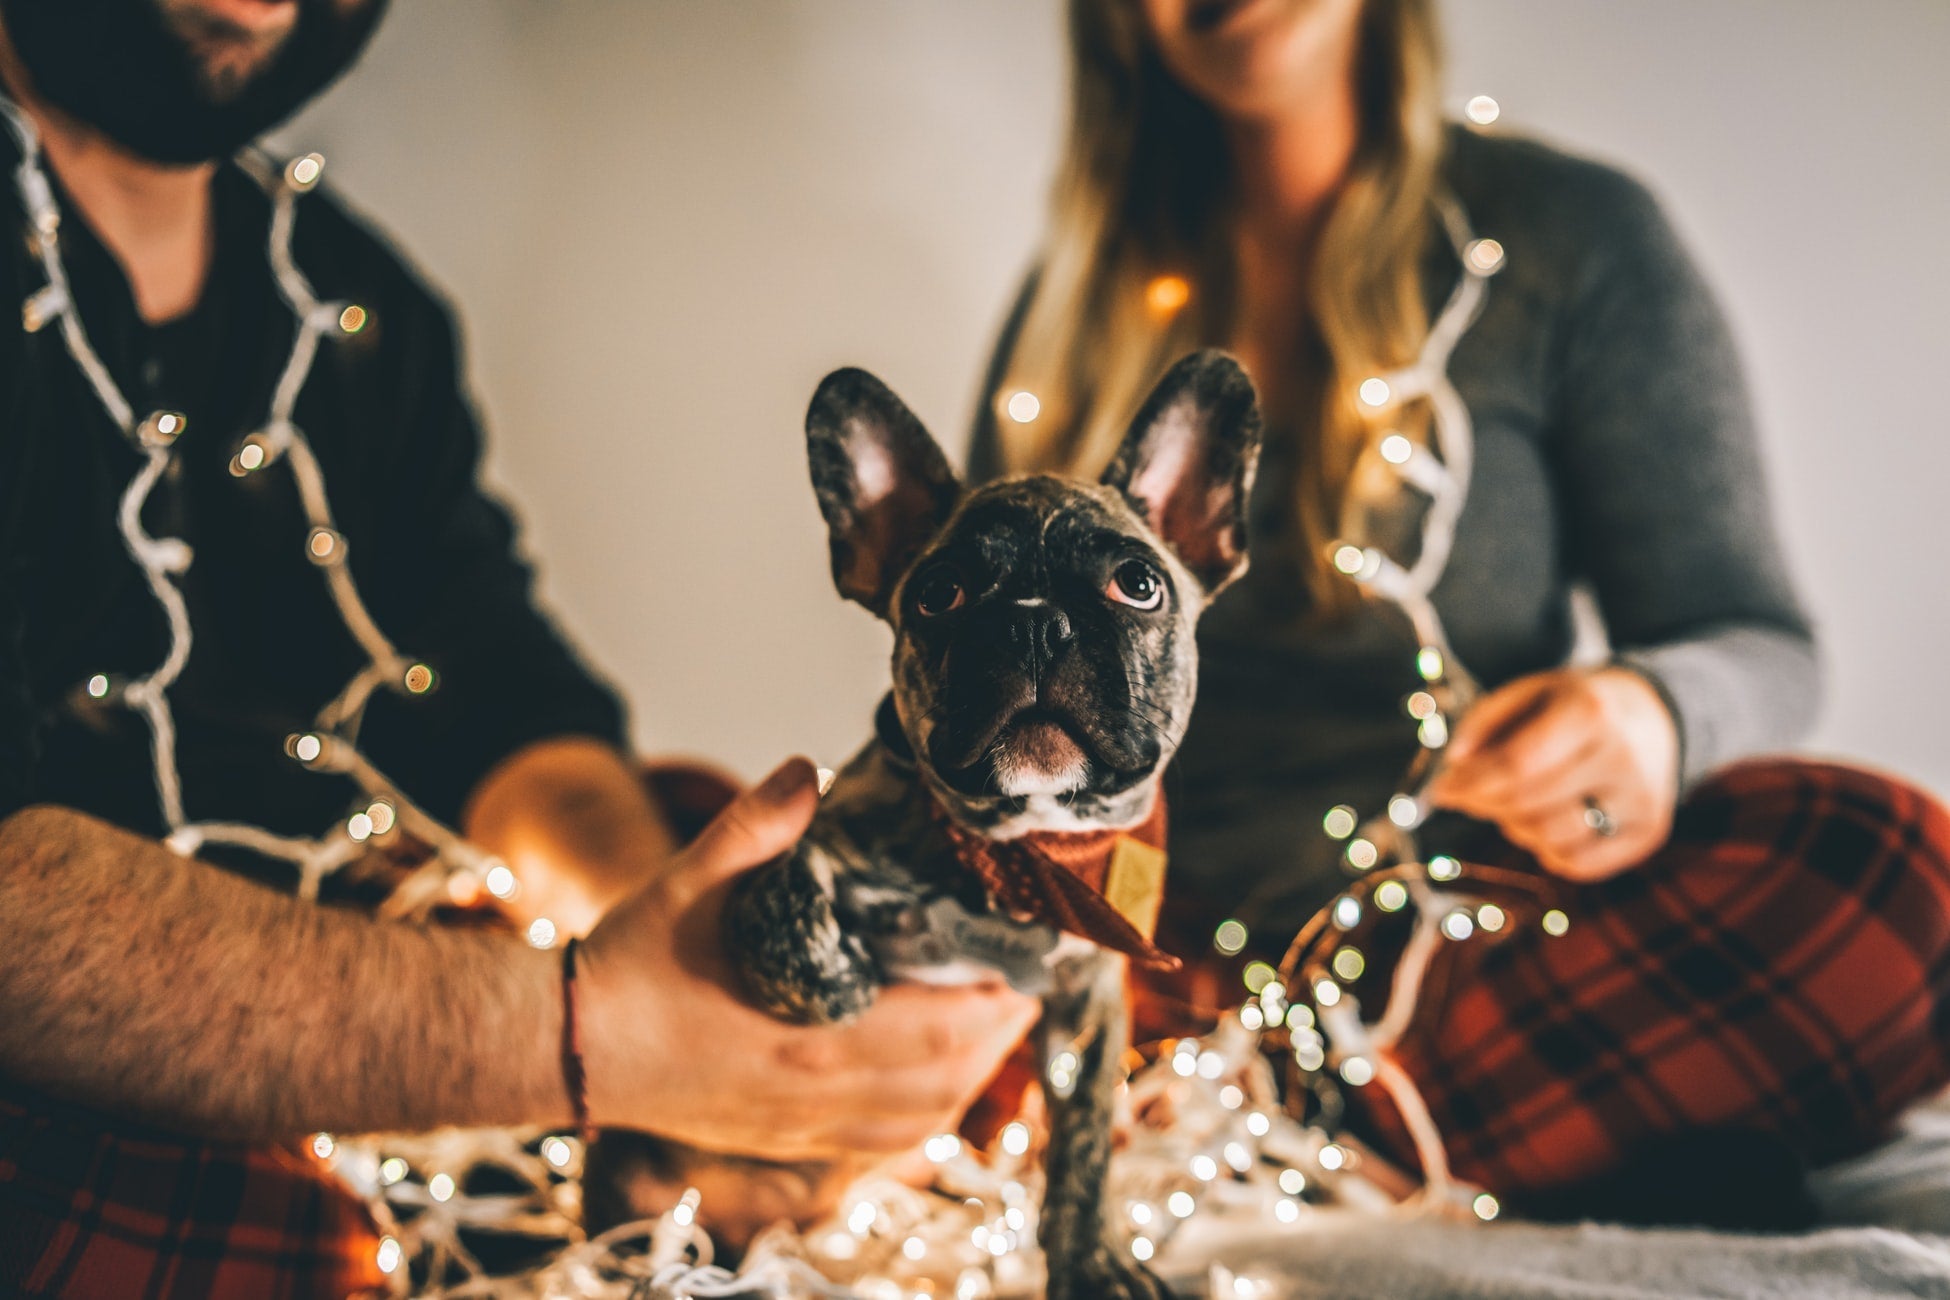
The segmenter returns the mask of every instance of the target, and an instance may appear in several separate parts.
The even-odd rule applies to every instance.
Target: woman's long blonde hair
[[[1038,276],[994,401],[1002,468],[1094,474],[1106,464],[1146,392],[1173,360],[1199,346],[1230,343],[1236,298],[1234,254],[1227,230],[1235,188],[1219,119],[1167,72],[1148,36],[1138,0],[1071,0],[1072,116]],[[1365,0],[1356,73],[1361,116],[1357,149],[1320,233],[1307,287],[1308,311],[1318,342],[1318,431],[1303,430],[1295,499],[1310,585],[1325,608],[1345,607],[1350,594],[1325,561],[1347,482],[1371,430],[1353,395],[1362,379],[1407,364],[1419,353],[1429,326],[1421,276],[1443,139],[1439,48],[1432,0]],[[1041,410],[1027,424],[1008,417],[1002,406],[1019,390],[1036,395]],[[1393,412],[1394,428],[1417,423],[1418,412]]]

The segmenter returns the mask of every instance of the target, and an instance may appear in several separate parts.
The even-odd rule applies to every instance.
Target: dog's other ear
[[[1211,595],[1244,572],[1247,561],[1246,512],[1260,446],[1260,419],[1253,384],[1232,356],[1208,349],[1183,358],[1168,371],[1147,399],[1101,481],[1123,492]]]
[[[899,578],[950,515],[959,496],[960,484],[941,450],[911,411],[876,376],[850,367],[827,375],[815,393],[807,414],[806,428],[812,484],[828,528],[832,573],[840,593],[885,618],[892,591]]]

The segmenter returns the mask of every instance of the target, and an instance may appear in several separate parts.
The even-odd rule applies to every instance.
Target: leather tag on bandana
[[[1119,836],[1108,867],[1103,890],[1106,901],[1148,941],[1154,937],[1156,925],[1162,907],[1167,856],[1164,850],[1126,836]]]

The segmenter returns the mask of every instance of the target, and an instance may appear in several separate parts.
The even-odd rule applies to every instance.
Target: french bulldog
[[[726,943],[751,999],[797,1023],[843,1022],[864,1012],[880,987],[902,979],[947,984],[1002,977],[1045,1003],[1037,1035],[1049,1119],[1044,1206],[1038,1228],[1052,1300],[1116,1300],[1169,1294],[1150,1272],[1107,1239],[1103,1200],[1114,1099],[1128,1037],[1124,964],[1175,965],[1149,941],[1163,887],[1161,775],[1188,723],[1196,685],[1195,626],[1204,607],[1247,566],[1246,507],[1258,454],[1261,425],[1252,384],[1231,357],[1210,350],[1183,358],[1158,383],[1097,483],[1030,474],[965,489],[922,424],[883,383],[856,368],[827,376],[810,404],[806,425],[812,483],[828,529],[832,572],[840,593],[887,621],[894,634],[892,691],[878,713],[875,738],[839,772],[804,838],[788,856],[743,878],[726,908]],[[649,1160],[666,1186],[714,1158],[645,1139],[604,1139],[590,1150],[593,1219],[626,1217],[595,1199],[629,1182],[625,1163]]]

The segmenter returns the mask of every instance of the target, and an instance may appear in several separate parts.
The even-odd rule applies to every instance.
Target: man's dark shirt
[[[576,733],[624,743],[623,711],[533,605],[530,572],[514,553],[511,519],[476,483],[481,438],[459,376],[454,326],[446,310],[388,247],[321,192],[299,199],[293,254],[321,298],[359,303],[370,315],[361,333],[326,337],[294,413],[319,458],[354,578],[375,620],[401,652],[433,666],[439,686],[425,697],[381,689],[371,702],[358,745],[407,797],[452,823],[473,786],[498,761],[535,739]],[[195,635],[187,668],[171,692],[187,817],[245,821],[287,834],[316,836],[364,802],[347,779],[303,770],[283,749],[366,663],[303,548],[308,528],[287,463],[238,478],[228,468],[240,441],[261,425],[296,328],[273,283],[265,252],[270,201],[239,169],[226,164],[215,179],[216,251],[208,285],[191,315],[156,328],[141,323],[122,271],[63,195],[62,248],[88,336],[139,415],[158,408],[185,412],[189,425],[143,516],[150,535],[183,537],[195,556],[181,582]],[[28,335],[9,308],[0,331],[0,816],[32,802],[68,805],[152,836],[164,829],[152,778],[149,731],[138,713],[89,700],[84,684],[96,673],[127,679],[151,672],[167,653],[167,623],[116,529],[117,502],[142,459],[105,413],[52,326]],[[0,255],[0,301],[19,304],[46,281],[25,243],[10,138],[0,145],[4,213],[13,235]]]

